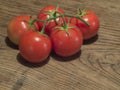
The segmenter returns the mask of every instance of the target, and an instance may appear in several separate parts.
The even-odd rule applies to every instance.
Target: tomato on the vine
[[[49,55],[51,51],[51,42],[50,38],[46,35],[40,33],[40,32],[31,31],[29,32],[24,33],[20,39],[19,47],[20,53],[23,57],[24,58],[29,62],[34,63],[38,63],[44,61]]]
[[[18,45],[19,43],[20,38],[23,33],[30,30],[34,29],[38,29],[38,27],[37,22],[34,22],[32,17],[28,15],[22,15],[18,16],[11,20],[9,24],[8,25],[7,31],[8,37],[14,44]]]
[[[60,8],[56,6],[47,6],[42,9],[40,11],[38,15],[38,19],[41,20],[46,20],[57,17],[57,16],[61,16],[60,15],[60,14],[64,14],[64,11]],[[45,29],[45,33],[49,35],[51,31],[51,29],[57,25],[61,25],[63,23],[63,19],[60,17],[59,18],[53,19],[47,22],[46,25]],[[44,24],[43,22],[38,22],[39,28],[41,30]],[[66,19],[67,19],[67,18],[66,17]]]
[[[81,10],[75,15],[80,17],[81,17],[81,18],[90,24],[90,26],[88,26],[83,22],[77,18],[71,18],[71,23],[77,25],[75,26],[79,27],[82,32],[84,40],[85,40],[89,39],[93,37],[97,34],[99,27],[99,20],[96,14],[91,10]]]
[[[50,35],[53,46],[53,50],[55,50],[56,54],[61,55],[59,56],[67,57],[75,54],[75,53],[79,52],[83,42],[83,39],[81,31],[79,30],[80,29],[74,26],[76,25],[68,24],[64,26],[57,26],[54,28],[52,30]]]

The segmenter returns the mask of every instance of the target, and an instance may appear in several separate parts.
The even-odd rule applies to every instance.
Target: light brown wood
[[[120,10],[120,0],[0,0],[0,90],[120,90]],[[40,9],[45,6],[48,5],[57,5],[58,3],[66,12],[71,13],[73,12],[79,7],[90,9],[91,9],[96,12],[100,19],[100,28],[98,33],[98,37],[94,38],[91,42],[87,42],[82,46],[81,51],[72,57],[67,58],[63,58],[59,57],[54,54],[51,54],[49,58],[48,58],[46,62],[36,65],[25,62],[23,58],[20,56],[18,48],[15,46],[8,40],[6,31],[8,22],[13,18],[18,15],[24,14],[37,15]]]

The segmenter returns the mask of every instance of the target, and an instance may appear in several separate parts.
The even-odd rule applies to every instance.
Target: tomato
[[[49,37],[45,35],[43,35],[39,33],[34,31],[32,31],[24,33],[20,39],[19,47],[20,53],[23,57],[24,58],[29,62],[34,63],[38,63],[44,61],[49,55],[51,51],[51,41]]]
[[[84,20],[90,24],[90,26],[88,26],[80,20],[76,18],[71,18],[71,20],[70,20],[72,24],[74,24],[78,27],[79,27],[82,32],[84,40],[85,40],[89,39],[93,37],[97,34],[99,27],[99,20],[96,14],[91,10],[89,10],[83,11],[85,10],[82,11],[78,13],[77,12],[77,16],[81,17],[82,19],[83,17],[83,21]]]
[[[80,32],[79,28],[75,27],[75,25],[70,24],[66,24],[68,25],[64,27],[60,26],[58,26],[52,29],[51,33],[50,35],[53,46],[53,50],[55,50],[56,54],[58,54],[60,56],[67,57],[73,55],[78,52],[79,52],[83,42],[83,39],[81,31]]]
[[[8,37],[14,44],[18,45],[19,43],[20,38],[23,33],[27,31],[29,31],[29,29],[33,29],[37,28],[38,30],[38,27],[37,22],[36,22],[32,24],[33,18],[31,19],[32,18],[28,15],[22,15],[18,16],[11,20],[9,24],[8,25],[7,31]],[[36,27],[31,27],[34,25]]]
[[[40,10],[39,14],[38,14],[38,18],[39,20],[47,20],[52,18],[55,18],[56,16],[59,16],[60,14],[64,14],[64,11],[62,9],[59,8],[57,9],[57,7],[56,6],[46,6],[46,7],[44,7],[43,9]],[[63,19],[61,17],[60,18],[57,18],[55,20],[51,20],[49,22],[48,21],[45,28],[45,33],[49,35],[52,28],[55,27],[56,25],[59,25],[63,23]],[[39,28],[41,30],[43,26],[44,23],[43,22],[38,22]],[[59,13],[55,14],[55,11],[59,12]],[[66,20],[67,20],[67,17]],[[59,13],[61,13],[59,14]],[[57,10],[56,9],[57,9]]]

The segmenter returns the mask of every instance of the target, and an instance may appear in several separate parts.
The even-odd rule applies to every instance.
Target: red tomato
[[[62,9],[58,8],[57,11],[58,12],[61,14],[56,13],[58,14],[55,14],[55,11],[57,7],[55,6],[47,6],[42,9],[40,11],[38,15],[38,19],[41,20],[46,20],[51,18],[55,18],[56,16],[60,16],[59,15],[64,13],[64,11]],[[52,28],[59,24],[59,25],[63,23],[63,19],[61,17],[59,18],[54,19],[56,20],[51,20],[48,22],[47,23],[45,29],[45,33],[49,35]],[[42,22],[38,22],[39,28],[41,30],[43,26],[44,23]]]
[[[24,32],[29,31],[29,29],[33,29],[37,28],[38,30],[38,26],[36,21],[35,24],[34,22],[35,28],[30,26],[32,25],[32,23],[31,25],[32,21],[29,15],[20,15],[22,16],[18,16],[11,20],[9,24],[8,23],[8,27],[7,31],[8,37],[14,44],[18,45],[19,41],[19,40],[21,36]],[[29,22],[26,22],[27,21]]]
[[[67,57],[73,55],[79,51],[83,42],[83,39],[81,31],[78,29],[80,28],[78,28],[73,25],[68,24],[66,28],[60,27],[62,26],[57,26],[57,29],[56,27],[52,29],[52,30],[50,35],[53,46],[54,51],[55,49],[56,54],[61,55],[59,56]]]
[[[76,14],[78,15],[90,24],[90,26],[88,26],[80,20],[76,18],[71,18],[71,23],[74,24],[79,27],[82,32],[84,40],[85,40],[89,39],[93,37],[97,34],[99,27],[99,22],[98,18],[94,12],[90,10],[86,10],[88,11],[82,11],[82,13],[80,14]]]
[[[19,46],[20,54],[28,61],[34,63],[38,63],[44,61],[49,55],[51,51],[51,41],[49,37],[41,34],[37,32],[31,31],[29,32],[25,32],[27,33],[23,34],[20,40]]]

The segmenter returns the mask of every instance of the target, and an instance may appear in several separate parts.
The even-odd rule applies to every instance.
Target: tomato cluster
[[[64,57],[72,56],[73,55],[80,51],[81,47],[83,43],[83,40],[85,40],[89,39],[93,37],[97,34],[99,27],[99,22],[98,18],[94,12],[90,10],[77,10],[74,15],[71,15],[65,14],[64,10],[58,7],[54,6],[47,6],[40,10],[40,11],[37,16],[37,19],[32,17],[28,15],[22,15],[18,16],[11,20],[9,24],[8,23],[7,35],[8,33],[8,38],[15,44],[19,46],[20,54],[28,61],[34,63],[42,62],[43,61],[50,55],[52,49],[53,50],[54,50],[57,55]]]

